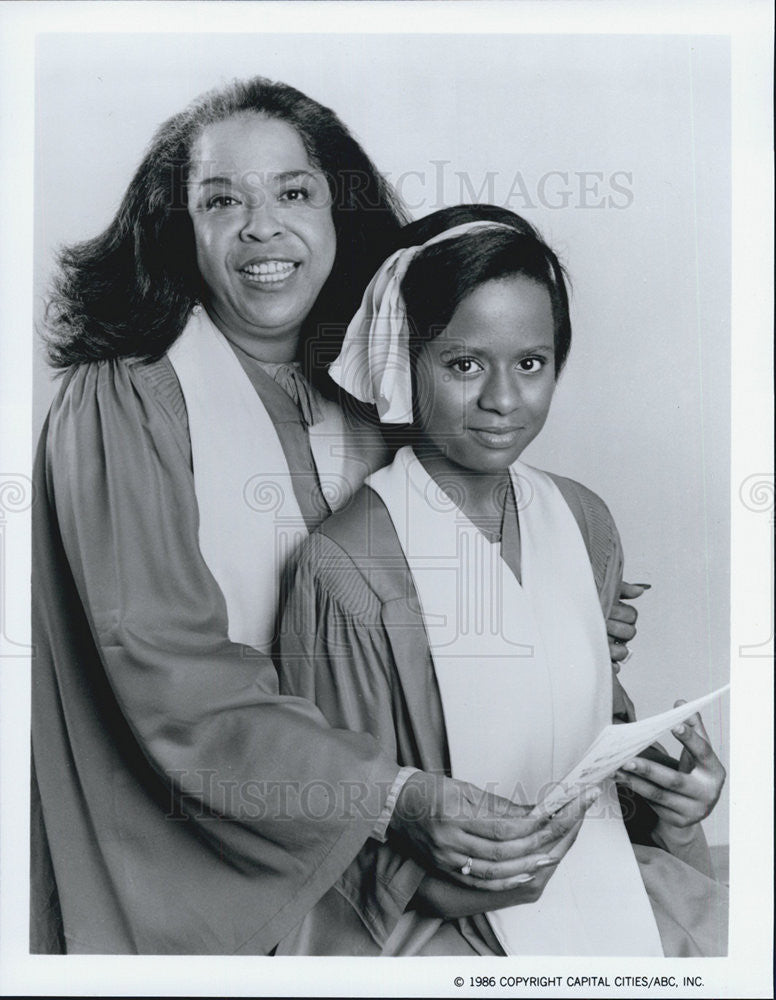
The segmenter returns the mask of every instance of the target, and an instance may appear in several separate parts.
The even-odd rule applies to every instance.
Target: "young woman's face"
[[[436,338],[422,345],[415,368],[419,414],[416,423],[424,440],[456,466],[480,472],[497,472],[506,469],[539,433],[547,418],[555,387],[553,310],[549,294],[544,286],[522,275],[482,283],[458,305],[447,328]]]
[[[207,126],[193,149],[188,186],[188,210],[193,223],[198,266],[208,290],[208,308],[223,333],[252,355],[266,361],[288,360],[295,352],[299,332],[334,264],[336,240],[327,182],[322,172],[311,164],[298,133],[285,122],[247,113]]]

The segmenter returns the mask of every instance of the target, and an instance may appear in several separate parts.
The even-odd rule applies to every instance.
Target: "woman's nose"
[[[265,242],[282,233],[284,228],[276,207],[266,198],[261,204],[254,206],[245,206],[246,212],[240,232],[240,237],[244,242],[258,241]]]
[[[478,401],[480,408],[501,414],[508,414],[517,409],[521,402],[520,388],[515,378],[506,372],[497,371],[490,374],[484,385]]]

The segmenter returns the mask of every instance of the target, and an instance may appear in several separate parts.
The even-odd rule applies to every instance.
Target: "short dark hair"
[[[441,241],[422,250],[409,265],[401,286],[411,328],[411,346],[438,335],[448,324],[461,301],[484,282],[522,274],[545,287],[551,299],[554,323],[555,375],[559,374],[567,358],[571,341],[571,326],[565,273],[556,255],[531,224],[511,211],[492,205],[472,204],[443,209],[406,226],[401,232],[397,247],[420,246],[432,237],[461,224],[476,221],[499,222],[509,228],[489,228],[471,231],[453,239]]]
[[[132,179],[114,219],[100,236],[63,249],[59,255],[59,267],[46,317],[48,354],[51,364],[60,369],[88,361],[124,356],[160,357],[183,329],[193,304],[201,295],[201,278],[197,269],[194,235],[187,209],[186,186],[192,149],[205,126],[248,112],[287,122],[297,131],[312,163],[328,177],[338,249],[332,271],[303,327],[298,356],[318,384],[326,386],[325,362],[336,356],[344,329],[358,306],[364,289],[406,217],[398,199],[354,137],[333,111],[288,85],[257,77],[207,92],[160,126]]]

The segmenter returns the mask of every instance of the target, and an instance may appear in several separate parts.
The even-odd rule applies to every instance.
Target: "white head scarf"
[[[376,405],[381,423],[410,424],[413,419],[411,375],[409,353],[409,328],[405,303],[401,294],[401,283],[411,263],[421,250],[436,243],[455,238],[476,229],[487,228],[514,229],[506,224],[484,220],[478,220],[455,226],[431,238],[422,245],[399,249],[383,263],[367,287],[361,305],[347,329],[339,355],[329,368],[331,378],[357,400]]]

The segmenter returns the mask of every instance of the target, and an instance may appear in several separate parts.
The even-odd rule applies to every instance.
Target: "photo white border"
[[[431,959],[382,962],[378,959],[282,959],[215,957],[28,956],[28,899],[29,675],[23,659],[0,659],[0,992],[4,994],[367,996],[646,996],[769,997],[773,995],[772,655],[741,658],[739,647],[773,634],[771,595],[773,514],[772,401],[772,261],[773,179],[771,103],[773,18],[768,2],[676,2],[670,5],[602,0],[451,3],[424,3],[260,2],[266,32],[497,32],[589,34],[718,34],[731,36],[733,101],[733,214],[731,550],[732,608],[731,633],[731,929],[728,959]],[[0,490],[5,476],[29,476],[31,467],[31,349],[35,34],[42,32],[242,32],[248,2],[0,3],[0,175],[4,194],[0,259]],[[29,642],[29,509],[13,514],[13,564],[4,566],[6,632],[21,642]],[[627,990],[567,987],[565,977],[610,975],[702,976],[703,986],[686,993],[671,987]],[[564,978],[560,989],[454,987],[454,977],[554,975]],[[741,491],[761,482],[765,505],[759,510],[742,502]]]

